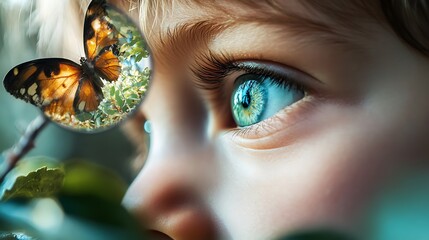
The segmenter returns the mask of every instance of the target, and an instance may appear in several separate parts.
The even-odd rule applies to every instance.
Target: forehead
[[[180,51],[196,49],[198,44],[205,44],[214,39],[219,34],[240,26],[246,26],[252,28],[258,27],[260,29],[269,27],[285,34],[290,38],[303,43],[311,41],[321,43],[345,44],[348,49],[354,49],[364,41],[367,37],[372,25],[377,24],[377,7],[370,3],[375,1],[357,0],[344,1],[336,0],[325,1],[293,0],[284,1],[278,0],[268,0],[264,1],[250,0],[223,0],[213,1],[191,0],[177,0],[173,1],[156,0],[152,1],[144,1],[141,10],[143,31],[156,58],[164,58]],[[278,39],[283,38],[278,33]]]
[[[149,29],[153,32],[164,32],[173,29],[174,27],[185,23],[211,20],[215,23],[220,23],[243,22],[250,21],[263,23],[268,22],[286,25],[290,28],[295,28],[299,31],[309,30],[314,31],[316,30],[344,32],[360,29],[364,23],[378,21],[381,12],[376,1],[358,0],[341,1],[339,0],[321,1],[301,0],[290,0],[286,1],[280,0],[223,0],[213,1],[191,0],[155,0],[143,2],[142,12],[142,16],[144,28]]]

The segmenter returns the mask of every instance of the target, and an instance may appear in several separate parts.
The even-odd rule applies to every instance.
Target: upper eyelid
[[[269,76],[289,82],[291,82],[311,92],[313,88],[311,83],[315,80],[317,84],[323,84],[321,81],[295,68],[287,66],[278,66],[281,64],[257,59],[252,60],[236,59],[232,56],[225,54],[214,54],[210,52],[208,54],[202,55],[196,59],[195,64],[191,65],[191,70],[195,77],[195,85],[202,90],[206,90],[217,93],[224,87],[226,78],[234,72],[242,71],[246,73],[251,73]]]
[[[231,70],[232,63],[234,60],[229,56],[222,54],[218,56],[213,54],[210,52],[197,58],[194,64],[191,65],[191,71],[195,77],[195,82],[196,86],[204,90],[213,90],[218,89],[222,87],[224,82],[223,80],[230,74]]]
[[[193,65],[191,65],[191,70],[195,77],[195,84],[198,88],[211,91],[218,90],[222,89],[225,83],[225,78],[229,76],[234,72],[242,71],[246,71],[246,67],[242,66],[240,63],[246,61],[242,60],[239,60],[234,57],[224,53],[216,54],[211,53],[213,52],[208,52],[207,54],[201,55],[198,57]]]

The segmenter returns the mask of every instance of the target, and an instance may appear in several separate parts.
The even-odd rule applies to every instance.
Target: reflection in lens
[[[150,55],[145,41],[138,27],[124,14],[104,0],[93,0],[87,10],[84,24],[83,41],[85,56],[81,58],[80,65],[68,59],[56,58],[36,59],[19,65],[11,69],[4,78],[5,89],[14,96],[38,107],[53,121],[67,128],[89,132],[95,130],[106,129],[116,124],[133,112],[140,103],[146,92],[150,81],[151,67]]]
[[[111,70],[108,65],[114,61],[108,58],[117,58],[120,68],[118,77],[116,81],[109,81],[107,76],[101,76],[102,85],[101,89],[102,93],[102,98],[97,108],[93,111],[85,111],[77,112],[73,115],[67,116],[50,115],[51,119],[65,126],[84,130],[90,130],[106,128],[116,124],[130,114],[140,103],[148,87],[151,70],[151,64],[150,57],[146,42],[137,26],[124,14],[112,6],[106,4],[93,1],[89,7],[85,21],[92,21],[93,22],[89,25],[97,31],[97,27],[102,30],[111,32],[106,38],[114,42],[110,55],[107,55],[106,60],[100,58],[104,57],[103,52],[94,57],[96,75],[98,70],[96,60],[100,61],[99,68],[106,68],[108,73]],[[90,9],[95,8],[93,4],[101,4],[105,11],[95,12],[95,19],[90,17]],[[109,33],[95,33],[95,38]],[[101,26],[97,25],[107,23],[108,26],[106,30]],[[102,49],[96,49],[93,51],[105,51]],[[84,43],[88,46],[92,43]],[[102,45],[102,41],[97,42]],[[98,45],[94,48],[100,48]]]

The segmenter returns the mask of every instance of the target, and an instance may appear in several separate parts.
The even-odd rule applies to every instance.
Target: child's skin
[[[163,238],[162,233],[174,239],[272,239],[297,230],[323,227],[363,235],[374,201],[385,189],[416,171],[428,171],[429,117],[428,98],[429,82],[429,60],[399,39],[388,27],[369,17],[349,20],[359,27],[347,28],[297,1],[275,1],[284,10],[281,14],[267,7],[252,7],[233,1],[217,1],[226,12],[213,7],[205,8],[196,3],[174,1],[174,7],[167,10],[146,34],[155,62],[151,88],[141,109],[152,124],[151,145],[146,164],[129,189],[124,199],[124,205],[134,212],[154,235]],[[231,98],[235,80],[247,72],[234,69],[223,78],[218,90],[201,89],[204,79],[199,81],[193,72],[201,72],[202,64],[209,51],[214,55],[227,54],[237,62],[258,63],[267,68],[279,69],[280,73],[292,74],[293,79],[301,88],[286,89],[274,84],[266,86],[277,91],[267,99],[266,111],[273,112],[251,126],[237,127],[231,112]],[[301,20],[291,21],[289,13],[295,13],[326,24],[332,31],[328,34],[319,28],[307,26]],[[292,95],[297,96],[292,102],[275,105],[273,99],[284,99]]]

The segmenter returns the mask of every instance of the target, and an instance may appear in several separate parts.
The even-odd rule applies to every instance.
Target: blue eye
[[[236,124],[240,127],[244,127],[255,124],[272,116],[282,109],[298,101],[304,97],[305,93],[297,87],[288,82],[262,74],[256,74],[248,73],[240,76],[235,80],[231,101],[232,114]]]

